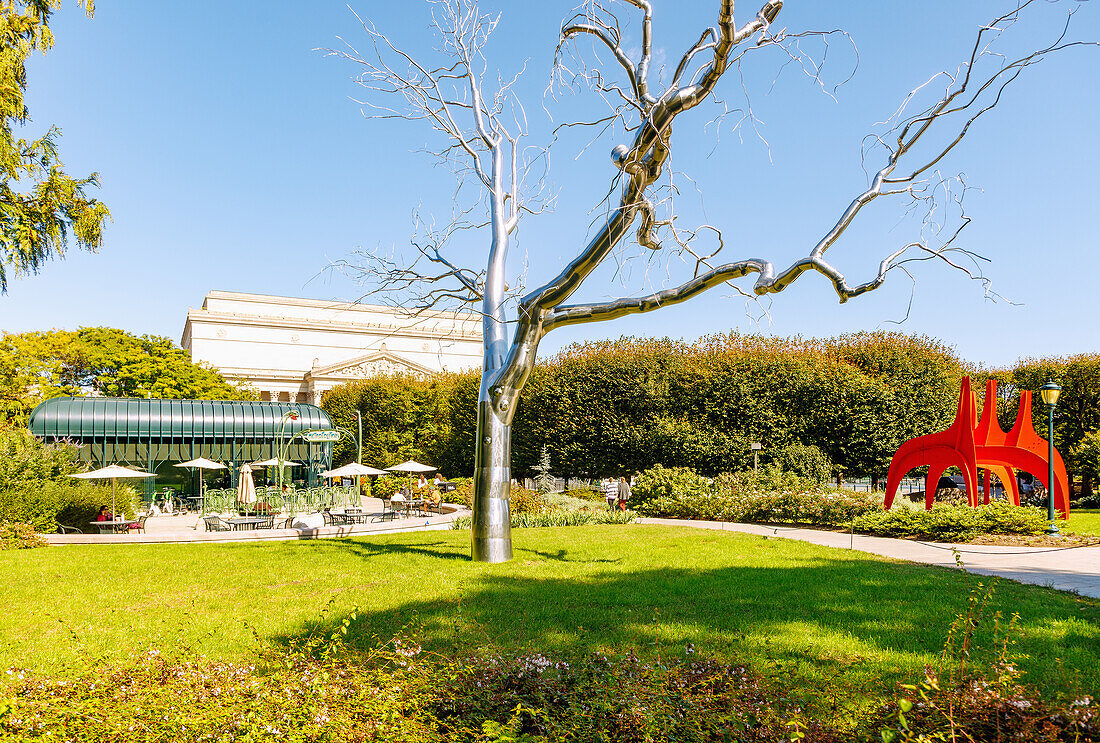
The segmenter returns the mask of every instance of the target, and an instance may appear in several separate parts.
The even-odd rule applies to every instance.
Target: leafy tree
[[[29,140],[16,136],[15,129],[28,123],[30,116],[24,101],[27,59],[35,51],[45,53],[53,46],[54,38],[49,27],[50,15],[60,4],[60,0],[3,0],[0,4],[0,163],[0,293],[6,293],[10,269],[13,278],[38,271],[47,260],[64,255],[70,233],[79,248],[95,251],[102,244],[102,228],[110,213],[105,205],[84,193],[87,187],[100,185],[96,172],[84,178],[74,178],[65,172],[56,147],[61,131],[53,125],[37,139]],[[94,12],[94,0],[80,0],[89,16]]]
[[[183,399],[256,399],[253,392],[233,385],[214,369],[192,362],[188,353],[166,338],[155,336],[138,336],[113,328],[83,328],[76,331],[42,331],[0,335],[0,417],[22,425],[35,405],[48,398],[71,395]]]
[[[1084,489],[1087,495],[1091,495],[1091,484],[1100,480],[1100,432],[1091,432],[1084,435],[1072,451],[1073,459],[1078,469],[1085,480],[1086,485]]]

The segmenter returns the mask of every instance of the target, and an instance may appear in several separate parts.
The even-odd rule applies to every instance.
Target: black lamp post
[[[1048,516],[1050,524],[1047,533],[1058,535],[1059,531],[1055,523],[1054,482],[1054,448],[1053,444],[1054,432],[1053,421],[1054,409],[1056,405],[1062,388],[1053,381],[1049,381],[1040,388],[1040,394],[1043,401],[1048,407],[1048,491],[1049,505]]]

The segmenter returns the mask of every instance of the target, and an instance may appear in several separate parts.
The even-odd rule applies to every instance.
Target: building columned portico
[[[468,312],[433,311],[417,316],[384,306],[217,291],[210,291],[199,310],[189,309],[181,341],[195,362],[205,362],[233,381],[251,386],[259,392],[262,400],[319,404],[322,393],[347,381],[394,373],[427,376],[438,371],[459,371],[480,366],[482,357],[480,314]]]

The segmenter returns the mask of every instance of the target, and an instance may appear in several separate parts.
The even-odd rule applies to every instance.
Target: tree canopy
[[[62,0],[4,0],[0,5],[0,293],[6,293],[9,278],[37,272],[46,261],[63,255],[71,237],[78,248],[94,251],[100,247],[109,211],[104,204],[86,194],[87,187],[100,185],[97,173],[81,178],[68,175],[59,156],[57,142],[62,132],[54,125],[35,139],[17,137],[16,130],[29,122],[30,116],[24,98],[27,85],[25,62],[34,51],[45,53],[53,46],[54,38],[49,26],[50,17]],[[80,0],[89,16],[94,13],[94,0]]]
[[[254,392],[234,386],[214,369],[192,362],[188,353],[165,337],[134,335],[118,329],[97,327],[68,331],[55,330],[0,335],[0,418],[23,424],[33,406],[46,399],[59,396],[97,395],[119,397],[150,397],[174,399],[255,399]]]

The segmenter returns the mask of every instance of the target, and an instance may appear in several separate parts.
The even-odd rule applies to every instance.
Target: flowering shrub
[[[48,542],[39,534],[35,530],[32,525],[24,523],[0,521],[0,550],[15,549],[26,549],[47,546]]]
[[[1002,501],[973,508],[967,505],[935,504],[930,511],[896,508],[890,511],[874,510],[854,518],[851,526],[856,532],[891,537],[915,537],[947,541],[967,541],[985,533],[1035,535],[1043,533],[1048,525],[1044,511],[1036,507],[1018,507]]]
[[[659,466],[641,473],[633,489],[631,505],[643,515],[671,518],[740,522],[767,522],[806,523],[820,525],[845,525],[855,516],[881,508],[881,502],[874,496],[845,491],[827,492],[817,484],[773,467],[765,467],[759,472],[723,473],[709,481],[684,468],[665,468]]]

